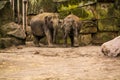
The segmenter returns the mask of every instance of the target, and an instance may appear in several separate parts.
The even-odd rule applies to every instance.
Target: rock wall
[[[10,3],[7,1],[0,1],[0,38],[1,38],[3,34],[2,33],[1,26],[4,25],[4,24],[9,22],[12,21],[12,9],[10,7]]]
[[[15,45],[15,46],[25,44],[25,41],[26,35],[21,26],[13,22],[13,15],[12,11],[13,13],[11,6],[10,7],[10,2],[8,1],[0,1],[0,48],[5,48]]]
[[[6,23],[6,24],[1,26],[2,36],[0,39],[0,48],[6,48],[12,46],[16,46],[25,44],[26,35],[24,31],[21,26],[13,22],[9,22],[11,23]]]
[[[91,20],[87,22],[83,22],[82,28],[80,32],[80,46],[82,43],[82,45],[97,44],[101,44],[110,40],[120,35],[119,32],[120,34],[120,22],[119,24],[120,18],[120,14],[117,13],[120,13],[120,9],[117,9],[113,6],[116,6],[112,3],[97,3],[96,8],[97,15],[97,19],[96,22],[89,22],[93,20]]]
[[[106,26],[103,25],[105,25],[104,22],[105,24],[104,20],[101,24],[101,21],[96,22],[98,23],[95,22],[89,21],[84,23],[83,21],[84,26],[83,24],[82,27],[80,31],[80,35],[79,39],[80,41],[80,45],[87,45],[92,44],[99,45],[112,39],[120,35],[119,34],[120,27],[115,25],[113,27],[113,24],[106,24]],[[101,25],[102,26],[99,25],[100,23]]]

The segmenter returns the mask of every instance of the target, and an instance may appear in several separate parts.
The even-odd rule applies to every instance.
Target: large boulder
[[[86,45],[90,45],[92,41],[92,35],[90,34],[81,34],[79,37],[79,44],[82,46]]]
[[[21,27],[18,27],[16,30],[8,32],[7,35],[15,37],[21,39],[25,39],[26,37],[26,35],[24,31]]]
[[[101,47],[101,51],[102,51],[104,55],[112,57],[115,57],[119,55],[120,53],[120,36],[117,37],[107,42],[103,43]]]
[[[20,45],[21,45],[25,44],[26,36],[25,32],[20,25],[17,24],[13,22],[11,22],[6,24],[2,26],[1,27],[1,33],[2,35],[0,39],[0,48],[5,48],[15,45],[15,46]]]
[[[5,37],[7,38],[0,38],[0,48],[5,49],[3,48],[7,48],[13,46],[24,45],[26,43],[24,42],[26,41],[22,40],[12,37],[7,37],[9,38]]]
[[[12,44],[12,39],[10,38],[0,38],[0,48],[6,48],[12,46],[12,45],[11,42]]]
[[[10,22],[10,23],[3,25],[1,28],[3,36],[3,37],[10,36],[15,37],[21,39],[25,39],[26,37],[25,31],[23,30],[21,26],[13,22]]]

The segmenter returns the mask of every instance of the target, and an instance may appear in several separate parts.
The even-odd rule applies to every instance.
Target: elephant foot
[[[33,45],[36,47],[40,47],[40,45],[38,44]]]
[[[79,47],[79,44],[74,44],[74,47]]]
[[[40,47],[39,43],[37,44],[34,43],[35,48],[36,47]]]
[[[49,44],[48,47],[52,48],[55,47],[57,47],[53,44]]]
[[[35,47],[40,47],[39,42],[37,41],[33,41]]]
[[[39,43],[40,46],[46,46],[42,43]]]
[[[71,45],[71,47],[74,47],[74,45]]]
[[[68,46],[64,44],[63,47],[68,47]]]

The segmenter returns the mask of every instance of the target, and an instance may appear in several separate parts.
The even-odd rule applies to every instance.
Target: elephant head
[[[56,39],[59,28],[60,30],[61,22],[59,18],[59,15],[56,13],[55,13],[50,17],[52,17],[51,20],[53,24],[53,32],[52,30],[53,34],[52,32],[53,43],[56,43]]]
[[[48,28],[53,28],[53,25],[52,16],[47,16],[44,18],[45,22],[44,20],[45,24],[45,26],[46,24]]]

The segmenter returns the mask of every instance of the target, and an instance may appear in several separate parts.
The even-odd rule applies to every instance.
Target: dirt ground
[[[76,47],[72,47],[64,48],[60,47],[54,48],[43,47],[25,46],[21,46],[17,47],[13,47],[8,49],[0,50],[0,80],[120,80],[120,57],[114,58],[106,57],[102,54],[100,50],[100,46],[92,46]]]

